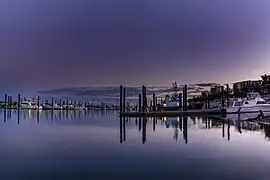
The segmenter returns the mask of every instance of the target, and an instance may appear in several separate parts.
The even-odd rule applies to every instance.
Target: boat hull
[[[226,111],[228,114],[227,113],[227,118],[234,120],[236,120],[240,118],[242,120],[252,119],[256,119],[261,112],[262,112],[264,116],[270,116],[270,105],[266,104],[268,105],[255,106],[251,107],[241,107],[240,112],[240,116],[237,114],[229,114],[232,113],[237,113],[240,107],[235,107],[227,108]]]
[[[42,107],[41,106],[37,107],[39,106],[31,105],[21,105],[20,108],[23,109],[31,109],[36,110],[40,109],[41,111]]]
[[[182,109],[178,106],[170,106],[172,107],[168,106],[163,106],[159,108],[164,111],[174,111]]]

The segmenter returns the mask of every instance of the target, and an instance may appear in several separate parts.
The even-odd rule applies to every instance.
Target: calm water
[[[150,119],[146,120],[132,119],[123,122],[123,128],[120,128],[120,121],[117,113],[111,112],[68,112],[61,112],[42,111],[38,117],[35,111],[21,111],[18,116],[17,111],[5,112],[1,109],[0,114],[0,178],[4,180],[15,179],[69,179],[73,180],[79,179],[154,179],[241,179],[239,178],[262,180],[270,179],[270,141],[268,140],[269,132],[268,128],[252,130],[240,129],[232,125],[223,124],[220,120],[212,120],[208,118],[194,118],[182,119],[179,124],[175,124],[171,119],[156,120]]]

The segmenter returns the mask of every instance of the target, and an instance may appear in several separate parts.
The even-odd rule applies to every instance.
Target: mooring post
[[[224,100],[224,86],[221,86],[221,97],[222,107],[223,109],[225,105]]]
[[[183,92],[183,111],[187,111],[187,85],[184,85]]]
[[[4,104],[4,108],[8,107],[7,106],[7,94],[5,94]]]
[[[17,104],[17,108],[20,109],[20,107],[21,101],[20,103],[21,96],[19,92],[18,97]]]
[[[143,112],[146,112],[147,110],[147,103],[146,90],[146,86],[143,86]]]
[[[182,107],[182,93],[179,93],[179,103],[178,101],[179,105],[179,109],[183,108]]]
[[[156,111],[156,97],[154,93],[153,95],[153,105],[152,109],[153,107],[152,111]]]
[[[37,104],[39,110],[40,104],[40,98],[41,97],[37,96]]]
[[[126,112],[126,87],[124,87],[123,90],[123,112]],[[125,122],[125,117],[124,120]]]
[[[53,111],[54,107],[54,98],[52,96],[51,103],[51,108]]]
[[[211,108],[210,107],[210,100],[209,93],[207,93],[207,109]]]
[[[142,112],[142,97],[140,93],[138,96],[138,111],[141,112]]]
[[[145,89],[145,87],[143,84],[142,89],[142,112],[145,112],[145,91],[144,93]]]
[[[226,85],[227,93],[227,107],[229,107],[229,105],[230,93],[229,84]]]
[[[120,113],[124,112],[123,111],[123,87],[121,84],[120,89],[120,100],[119,105]]]
[[[9,104],[10,109],[12,106],[12,96],[9,96],[10,101]]]

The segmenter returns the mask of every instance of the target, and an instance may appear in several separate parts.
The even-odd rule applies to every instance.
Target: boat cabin
[[[242,106],[246,107],[259,105],[264,104],[268,104],[265,100],[261,98],[260,94],[257,92],[250,92],[252,93],[247,93],[247,97],[244,99],[239,99],[233,102],[232,108],[233,107],[244,107]]]

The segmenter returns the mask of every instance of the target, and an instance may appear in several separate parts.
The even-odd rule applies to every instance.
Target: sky
[[[270,0],[228,0],[224,1],[210,0],[22,0],[0,0],[0,77],[1,87],[8,88],[22,87],[35,88],[54,88],[79,86],[140,85],[144,84],[148,85],[169,86],[174,79],[181,84],[206,82],[229,83],[249,79],[259,79],[261,74],[270,73]]]

